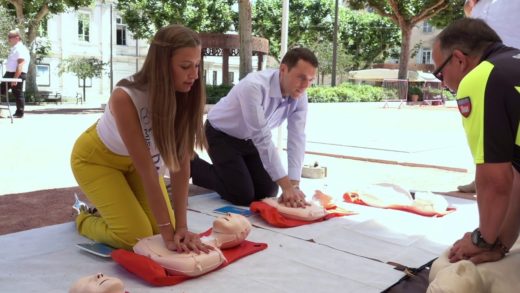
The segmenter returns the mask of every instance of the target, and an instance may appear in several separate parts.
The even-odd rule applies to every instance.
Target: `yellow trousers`
[[[76,141],[71,156],[71,165],[74,176],[83,192],[92,204],[97,208],[99,215],[95,215],[83,212],[76,217],[76,226],[79,233],[95,241],[104,243],[116,248],[130,249],[139,239],[159,233],[156,221],[151,212],[141,179],[136,170],[130,157],[115,154],[108,149],[99,138],[95,124],[83,133]],[[159,176],[159,180],[163,191],[165,204],[167,205],[172,225],[176,224],[173,211],[163,178]]]

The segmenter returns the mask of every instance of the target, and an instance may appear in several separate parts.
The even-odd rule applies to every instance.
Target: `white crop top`
[[[151,117],[148,102],[148,97],[146,93],[137,89],[133,88],[118,86],[116,89],[120,88],[128,94],[132,100],[139,116],[140,123],[144,138],[149,149],[154,164],[160,175],[163,175],[165,170],[164,163],[156,146],[153,138]],[[113,115],[110,108],[110,103],[107,103],[105,110],[97,124],[97,132],[101,140],[110,151],[122,156],[129,156],[128,151],[120,135]],[[127,78],[131,81],[132,77]]]

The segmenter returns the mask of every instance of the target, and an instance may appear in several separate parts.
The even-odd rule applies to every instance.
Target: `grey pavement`
[[[328,168],[328,178],[321,180],[304,179],[302,183],[306,188],[330,188],[344,190],[360,185],[378,182],[391,182],[404,185],[410,188],[446,191],[454,190],[456,185],[468,183],[473,177],[473,169],[458,111],[453,104],[446,106],[408,106],[401,108],[383,108],[381,103],[337,103],[331,104],[310,104],[307,128],[307,150],[306,163],[318,162]],[[65,103],[61,105],[27,106],[27,115],[11,124],[2,110],[4,118],[0,118],[0,153],[2,157],[0,164],[0,195],[46,189],[77,186],[70,169],[69,158],[73,143],[83,130],[94,123],[101,115],[100,103],[78,105]],[[282,145],[285,145],[285,132],[282,132]],[[279,133],[273,131],[275,141]]]

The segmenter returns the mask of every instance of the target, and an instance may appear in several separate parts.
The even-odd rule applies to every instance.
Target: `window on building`
[[[116,20],[116,44],[119,45],[127,45],[127,34],[126,25],[121,17],[117,17]]]
[[[85,13],[80,13],[78,16],[78,40],[80,41],[89,42],[90,36],[89,38],[90,28],[90,15]]]
[[[213,78],[212,79],[212,85],[215,86],[217,85],[217,71],[212,71]]]
[[[428,21],[424,21],[423,24],[423,29],[422,27],[423,32],[427,33],[431,33],[433,31],[433,27]]]
[[[234,82],[234,76],[235,76],[234,72],[229,72],[228,75],[228,80],[230,84],[233,84]]]
[[[432,64],[432,50],[428,48],[423,48],[421,54],[421,64]]]

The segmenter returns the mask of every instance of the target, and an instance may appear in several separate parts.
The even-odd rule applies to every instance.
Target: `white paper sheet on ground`
[[[269,248],[240,260],[221,270],[213,272],[205,276],[187,281],[172,287],[152,287],[125,270],[115,262],[86,253],[75,247],[75,243],[86,242],[85,238],[78,236],[73,222],[0,236],[0,292],[66,292],[71,284],[81,277],[101,272],[121,279],[124,283],[127,291],[134,293],[145,292],[169,292],[173,290],[181,292],[312,292],[328,291],[349,292],[380,292],[397,282],[404,274],[383,263],[359,257],[318,244],[293,238],[268,230],[253,228],[248,239],[252,241],[269,243]],[[191,231],[201,232],[211,227],[214,217],[191,211],[187,215]]]
[[[450,197],[446,197],[449,203],[458,210],[440,218],[425,217],[411,213],[389,209],[382,209],[353,204],[343,203],[339,205],[349,210],[355,211],[359,214],[338,218],[334,218],[324,222],[291,228],[276,228],[271,226],[258,216],[249,217],[254,226],[306,240],[313,240],[318,243],[324,244],[349,253],[386,262],[390,261],[411,267],[420,267],[438,256],[456,240],[460,238],[465,232],[473,230],[478,224],[478,215],[476,201]],[[229,203],[221,199],[217,193],[190,197],[189,208],[209,214],[215,209]]]
[[[461,237],[465,232],[470,231],[478,225],[478,213],[475,201],[453,198],[447,199],[458,210],[441,218],[424,217],[409,213],[395,210],[349,205],[349,209],[354,209],[360,212],[359,216],[352,216],[344,217],[337,220],[345,223],[339,229],[320,234],[313,238],[316,242],[358,255],[376,259],[386,262],[390,261],[399,263],[406,266],[417,268],[437,257],[455,241]]]
[[[254,226],[255,226],[282,233],[291,236],[306,240],[311,240],[319,233],[321,233],[325,230],[329,230],[334,231],[337,227],[341,226],[341,223],[336,223],[336,220],[334,219],[319,223],[319,228],[317,228],[317,224],[307,225],[291,228],[276,228],[267,223],[258,214],[248,217],[248,218]],[[219,214],[212,211],[226,205],[230,205],[230,203],[220,198],[220,196],[216,193],[211,193],[208,194],[189,197],[188,209],[195,211],[198,211],[205,214],[218,216]]]

